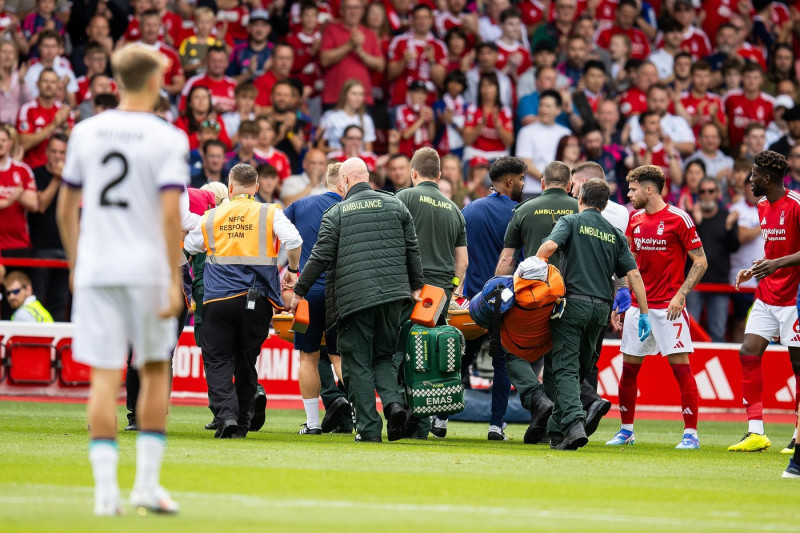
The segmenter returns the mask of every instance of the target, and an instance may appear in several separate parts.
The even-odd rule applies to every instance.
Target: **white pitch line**
[[[196,500],[206,504],[211,499],[218,501],[223,500],[242,505],[257,507],[311,509],[388,511],[402,513],[452,513],[457,515],[470,514],[485,516],[501,516],[519,518],[563,520],[585,522],[597,521],[611,523],[640,524],[650,526],[710,528],[725,528],[737,530],[776,531],[797,532],[797,525],[732,520],[728,512],[723,520],[703,518],[684,518],[665,516],[647,516],[611,513],[603,509],[582,509],[580,513],[570,511],[529,509],[512,507],[436,504],[361,502],[346,500],[308,499],[278,499],[262,497],[252,495],[170,491],[176,500]],[[82,495],[45,497],[41,496],[0,496],[0,506],[33,504],[42,505],[61,505],[90,504],[93,489],[85,486],[68,486],[37,484],[3,484],[0,489],[27,489],[39,492],[45,491],[77,493]]]

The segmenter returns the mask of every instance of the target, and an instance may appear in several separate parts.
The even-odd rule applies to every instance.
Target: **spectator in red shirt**
[[[164,43],[171,47],[175,48],[179,47],[183,39],[183,19],[178,15],[168,10],[168,4],[169,0],[151,0],[153,8],[158,12],[164,31]]]
[[[78,90],[76,94],[76,104],[79,105],[86,100],[91,100],[93,96],[90,86],[92,77],[98,74],[107,74],[108,70],[108,62],[109,56],[104,46],[97,42],[89,42],[85,48],[83,59],[84,64],[86,68],[86,74],[77,78]],[[112,92],[116,93],[117,89],[116,84],[111,79]]]
[[[256,157],[273,166],[277,171],[280,178],[281,182],[290,176],[292,172],[290,161],[285,153],[274,148],[276,137],[276,131],[275,126],[268,116],[262,115],[255,118],[259,129],[259,133],[254,151]]]
[[[514,8],[505,9],[500,15],[499,24],[502,33],[496,43],[498,47],[498,57],[497,68],[515,81],[533,66],[531,54],[527,48],[522,45],[522,23],[520,10]]]
[[[176,50],[169,46],[159,42],[159,34],[161,27],[161,15],[155,10],[148,10],[141,14],[140,19],[141,42],[149,47],[158,51],[166,59],[166,65],[164,71],[164,88],[169,94],[174,96],[179,94],[183,88],[185,79],[179,56]]]
[[[287,79],[291,73],[294,59],[294,49],[289,45],[285,43],[279,43],[275,45],[271,59],[272,63],[271,68],[253,82],[258,91],[258,95],[256,99],[256,104],[257,112],[269,111],[262,108],[268,108],[272,106],[271,96],[272,88],[276,82]]]
[[[728,120],[728,138],[732,154],[738,148],[744,137],[745,130],[750,123],[755,122],[766,125],[773,120],[773,111],[774,99],[769,95],[761,91],[763,80],[763,71],[757,63],[747,63],[742,71],[742,89],[728,91],[723,98],[723,104]]]
[[[13,142],[9,129],[3,126],[0,130],[0,252],[7,256],[9,251],[30,249],[31,244],[26,217],[26,211],[36,211],[38,207],[37,189],[31,169],[27,165],[14,161],[11,157]]]
[[[360,81],[365,88],[367,105],[373,105],[371,71],[383,71],[386,62],[375,34],[360,23],[364,10],[363,0],[343,0],[341,4],[341,22],[328,24],[323,31],[320,59],[325,85],[322,95],[323,107],[328,108],[336,104],[341,86],[346,79],[354,78]]]
[[[616,13],[616,22],[613,24],[607,24],[598,28],[595,38],[597,45],[603,48],[608,49],[611,37],[617,34],[624,34],[628,36],[631,42],[631,57],[636,59],[645,60],[650,53],[650,46],[646,34],[641,30],[633,26],[634,25],[639,8],[635,0],[620,0]]]
[[[695,10],[690,0],[676,0],[673,10],[673,16],[681,24],[683,40],[682,38],[681,48],[691,54],[693,60],[697,60],[706,57],[711,54],[712,49],[710,41],[706,32],[695,26],[697,18]]]
[[[46,150],[47,142],[51,135],[57,131],[61,131],[67,135],[74,123],[70,107],[56,100],[56,96],[60,81],[57,74],[52,69],[46,68],[41,73],[37,84],[39,94],[37,98],[21,106],[17,127],[20,134],[20,143],[25,151],[24,162],[33,168],[47,163]]]
[[[429,6],[421,4],[414,7],[411,28],[407,33],[395,37],[390,44],[387,77],[392,82],[390,105],[397,106],[407,103],[406,92],[412,82],[421,81],[427,90],[428,104],[433,103],[443,82],[447,69],[447,51],[444,43],[434,37],[431,31],[433,24],[433,12]]]
[[[205,73],[194,76],[187,81],[182,92],[181,109],[186,107],[186,97],[194,86],[202,86],[207,87],[210,93],[214,110],[220,114],[233,111],[235,107],[235,90],[238,83],[232,78],[225,76],[229,63],[227,50],[222,46],[210,46],[206,52],[205,63],[207,68]]]
[[[425,82],[418,80],[412,82],[408,88],[408,103],[399,106],[396,111],[396,125],[401,135],[399,151],[411,159],[416,150],[423,147],[430,147],[435,134],[435,122],[432,108],[426,104],[428,93]]]
[[[291,71],[291,77],[300,80],[303,86],[303,99],[307,100],[313,96],[318,95],[322,87],[321,70],[319,63],[319,51],[321,43],[321,34],[318,21],[319,8],[315,3],[303,2],[300,8],[301,28],[287,37],[287,42],[294,50],[294,59]]]
[[[466,73],[471,69],[474,63],[476,54],[474,49],[468,49],[468,37],[462,27],[453,27],[445,33],[444,40],[448,54],[448,59],[447,72],[449,73],[457,70]]]
[[[481,157],[491,162],[504,155],[508,155],[510,147],[514,140],[512,118],[510,110],[502,105],[500,97],[500,86],[495,73],[482,74],[480,81],[477,100],[477,105],[472,104],[468,107],[463,132],[464,148],[464,159],[465,163],[476,157]]]
[[[187,106],[184,112],[175,123],[176,126],[187,133],[191,150],[199,149],[200,145],[197,135],[201,125],[211,126],[218,130],[219,134],[219,140],[223,142],[229,150],[232,146],[230,139],[223,123],[219,118],[217,113],[213,110],[211,96],[208,88],[202,85],[198,85],[189,90],[187,97]]]
[[[368,4],[362,23],[376,35],[383,58],[388,58],[390,44],[393,37],[392,35],[385,4],[379,1],[374,1]],[[381,70],[371,70],[372,91],[374,100],[378,102],[384,102],[388,99],[389,93],[389,86],[385,71]]]
[[[726,118],[722,104],[722,99],[716,94],[709,92],[711,77],[711,68],[709,64],[701,60],[694,63],[691,67],[691,81],[690,90],[681,94],[679,104],[674,105],[676,114],[684,117],[693,129],[695,136],[699,136],[702,126],[713,121],[723,131],[727,131]]]
[[[623,93],[620,103],[620,110],[623,116],[627,118],[647,110],[647,92],[652,85],[658,82],[658,73],[656,68],[651,62],[642,62],[637,69],[634,70],[631,76],[632,87]]]
[[[341,149],[332,151],[327,154],[327,158],[342,162],[353,157],[357,157],[363,160],[367,166],[368,170],[375,171],[377,158],[375,154],[365,149],[364,140],[364,130],[358,125],[352,124],[346,127],[340,139]]]

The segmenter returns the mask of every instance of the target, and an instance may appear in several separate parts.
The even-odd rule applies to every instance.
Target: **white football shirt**
[[[69,142],[63,176],[64,185],[82,189],[82,212],[74,281],[75,287],[100,286],[168,286],[170,278],[162,226],[161,191],[168,189],[184,189],[189,177],[188,155],[189,151],[188,139],[184,133],[153,114],[115,110],[109,110],[79,123],[73,130]]]

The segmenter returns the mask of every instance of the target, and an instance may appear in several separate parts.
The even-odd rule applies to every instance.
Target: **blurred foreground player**
[[[95,482],[95,515],[115,515],[123,513],[117,480],[116,401],[129,343],[133,346],[142,384],[137,411],[140,427],[137,442],[136,476],[130,502],[138,508],[161,513],[176,513],[178,506],[159,483],[161,463],[166,441],[165,430],[170,372],[170,348],[176,341],[175,317],[184,305],[179,276],[181,225],[179,198],[188,179],[188,142],[186,136],[151,113],[158,100],[165,63],[157,53],[138,45],[129,45],[115,54],[112,61],[116,80],[120,82],[122,100],[118,110],[112,110],[84,121],[73,131],[62,179],[64,188],[58,199],[57,216],[75,293],[72,315],[76,325],[74,347],[75,359],[93,367],[88,411],[91,441],[89,451]]]

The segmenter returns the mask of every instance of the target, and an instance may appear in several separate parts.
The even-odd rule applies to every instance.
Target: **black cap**
[[[428,90],[425,82],[421,80],[415,80],[411,82],[410,82],[408,86],[408,90],[411,91],[418,90],[427,91]]]
[[[540,41],[536,46],[533,51],[534,55],[540,52],[544,51],[548,51],[552,53],[556,53],[556,49],[553,43],[546,39]]]
[[[800,121],[800,106],[796,105],[791,108],[786,110],[783,115],[783,120],[788,121]]]

